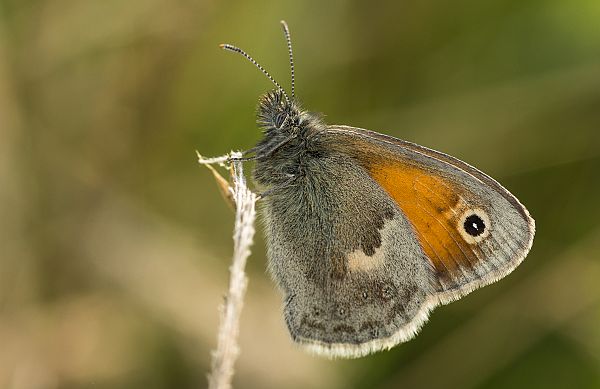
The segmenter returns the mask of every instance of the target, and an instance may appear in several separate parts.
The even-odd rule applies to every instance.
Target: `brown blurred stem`
[[[224,305],[221,308],[221,316],[217,342],[217,348],[212,354],[212,365],[208,380],[210,389],[226,389],[231,388],[231,383],[234,372],[234,364],[239,352],[238,339],[240,318],[243,305],[243,301],[247,285],[247,278],[244,271],[247,260],[249,256],[255,230],[254,223],[256,213],[255,208],[257,196],[247,188],[241,161],[233,162],[232,185],[227,188],[231,194],[234,202],[236,212],[233,238],[234,242],[234,248],[232,264],[230,268],[230,274],[229,287]],[[233,152],[228,156],[210,159],[205,159],[198,154],[200,164],[207,165],[218,163],[222,165],[231,157],[241,157],[240,153]],[[218,173],[211,169],[222,189],[224,180],[219,178]]]

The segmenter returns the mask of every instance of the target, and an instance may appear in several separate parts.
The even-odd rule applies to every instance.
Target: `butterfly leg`
[[[241,151],[242,157],[229,157],[227,160],[228,163],[237,162],[244,162],[256,160],[259,158],[256,154],[260,149],[256,146],[252,148],[244,151]],[[251,155],[251,154],[255,154],[256,155]]]
[[[267,158],[273,154],[277,150],[289,142],[296,137],[296,134],[293,134],[288,137],[275,145],[270,147],[263,151],[257,147],[252,148],[246,151],[242,152],[242,155],[252,154],[253,153],[257,153],[253,156],[237,158],[229,158],[227,162],[243,162],[256,160],[260,159]]]
[[[244,162],[253,161],[259,159],[259,157],[255,155],[256,156],[244,157],[231,157],[227,159],[228,164],[229,163],[236,162]]]
[[[262,150],[258,150],[255,159],[267,158],[269,157],[280,148],[288,143],[292,140],[297,137],[297,133],[293,133],[281,141],[274,145],[266,147],[266,148]]]

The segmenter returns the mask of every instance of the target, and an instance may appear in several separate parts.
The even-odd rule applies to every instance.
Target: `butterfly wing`
[[[393,198],[410,222],[422,249],[433,266],[439,283],[437,296],[443,303],[457,299],[477,288],[496,281],[511,272],[524,258],[531,247],[535,230],[534,222],[525,207],[509,192],[492,178],[464,162],[445,154],[408,142],[367,130],[344,126],[329,126],[328,135],[346,153],[353,156],[376,182]]]
[[[446,303],[505,276],[521,262],[531,245],[534,231],[533,222],[525,209],[514,197],[491,178],[462,162],[446,155],[384,135],[351,127],[330,126],[310,140],[309,156],[300,168],[304,173],[296,183],[272,191],[263,201],[270,271],[286,295],[284,310],[287,325],[294,340],[316,353],[328,356],[356,357],[396,345],[413,337],[426,320],[430,310],[441,303]],[[261,174],[283,174],[280,161],[270,161],[256,168]]]

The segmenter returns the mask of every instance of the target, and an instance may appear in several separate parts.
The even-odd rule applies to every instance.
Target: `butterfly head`
[[[258,124],[263,130],[266,135],[289,135],[299,130],[303,123],[303,114],[298,104],[294,101],[290,101],[283,90],[273,90],[266,93],[260,98],[257,114],[257,120]]]

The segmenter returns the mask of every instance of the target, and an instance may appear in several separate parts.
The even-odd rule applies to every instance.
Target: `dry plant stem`
[[[247,278],[244,271],[247,259],[250,254],[250,247],[253,243],[254,229],[256,195],[247,188],[241,161],[233,162],[233,188],[230,188],[235,202],[236,213],[233,238],[234,244],[233,262],[230,268],[230,274],[229,287],[226,300],[221,309],[221,317],[218,335],[217,348],[213,353],[211,372],[208,379],[210,389],[226,389],[231,388],[231,383],[234,372],[234,363],[239,353],[238,338],[240,317],[243,305],[243,300],[247,284]],[[200,164],[221,163],[225,162],[227,158],[204,159],[199,155]],[[232,152],[230,157],[240,157],[241,154]]]

